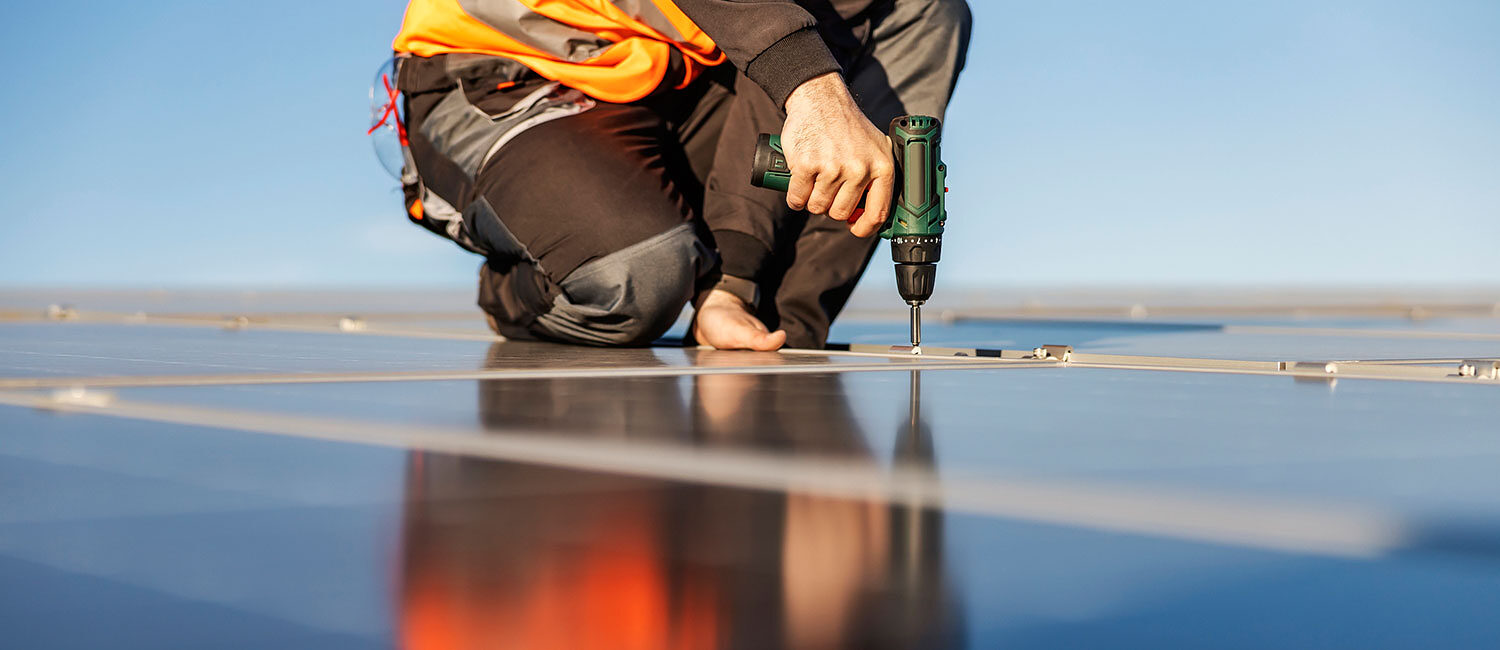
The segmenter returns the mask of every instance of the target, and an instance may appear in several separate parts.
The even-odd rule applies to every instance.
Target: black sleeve
[[[676,0],[675,4],[719,45],[732,63],[766,91],[781,108],[791,92],[807,80],[826,73],[841,71],[840,66],[819,34],[816,21],[810,13],[791,0]]]

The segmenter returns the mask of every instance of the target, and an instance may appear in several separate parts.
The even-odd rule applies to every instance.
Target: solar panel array
[[[835,327],[840,350],[749,353],[672,346],[611,351],[496,339],[474,313],[371,295],[185,303],[96,294],[74,305],[37,305],[32,294],[0,303],[0,625],[22,647],[1057,647],[1062,646],[1497,647],[1500,598],[1500,318],[1479,308],[1360,307],[1160,310],[1135,306],[1121,312],[953,310],[927,331],[927,355],[891,351],[905,333],[899,319],[854,318]]]

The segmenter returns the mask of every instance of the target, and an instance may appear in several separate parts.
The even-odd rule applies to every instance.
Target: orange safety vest
[[[669,0],[411,0],[393,47],[395,51],[424,57],[448,53],[475,53],[505,57],[517,61],[542,76],[581,91],[599,100],[624,103],[645,97],[662,83],[670,64],[672,49],[679,50],[684,69],[679,87],[684,87],[706,68],[725,62],[725,57],[713,41]]]

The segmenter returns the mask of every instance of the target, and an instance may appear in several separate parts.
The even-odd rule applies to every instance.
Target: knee
[[[921,30],[934,45],[941,48],[954,75],[963,69],[966,59],[971,36],[972,18],[969,6],[965,0],[927,0],[920,19]]]
[[[929,9],[926,13],[930,25],[954,30],[961,35],[966,42],[972,26],[972,16],[966,0],[929,0]]]
[[[532,330],[541,337],[593,345],[645,345],[658,338],[672,326],[692,296],[698,281],[712,265],[714,255],[700,240],[690,224],[682,224],[639,243],[586,263],[559,282],[562,292],[547,312],[538,317]]]

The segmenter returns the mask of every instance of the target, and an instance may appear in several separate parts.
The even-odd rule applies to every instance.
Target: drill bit
[[[922,302],[918,301],[913,301],[909,303],[910,307],[910,325],[911,351],[913,355],[921,354],[921,310]]]

